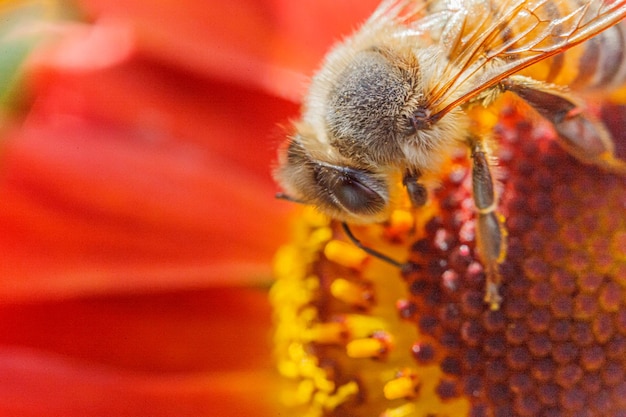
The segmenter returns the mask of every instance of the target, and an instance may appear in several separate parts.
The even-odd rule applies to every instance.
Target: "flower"
[[[29,54],[16,54],[16,73],[22,74],[22,84],[9,84],[2,110],[4,148],[0,180],[0,243],[3,252],[0,315],[0,414],[29,416],[74,415],[227,416],[288,414],[295,409],[314,415],[322,410],[337,415],[405,414],[416,411],[480,412],[514,398],[511,406],[527,415],[558,393],[548,411],[560,413],[593,396],[593,410],[613,406],[621,388],[623,337],[619,295],[623,272],[597,280],[540,279],[542,270],[560,271],[543,257],[559,254],[558,240],[545,239],[554,208],[543,206],[557,178],[561,194],[574,190],[582,202],[571,207],[560,203],[553,219],[568,239],[582,239],[573,259],[577,268],[613,268],[624,263],[620,235],[624,223],[611,223],[609,213],[623,208],[623,182],[577,163],[553,146],[543,128],[505,124],[520,121],[519,113],[503,114],[502,135],[535,134],[536,142],[512,141],[502,149],[545,168],[526,176],[524,167],[504,158],[511,177],[503,204],[512,238],[507,267],[521,274],[506,280],[502,312],[480,315],[482,275],[473,255],[465,160],[459,159],[432,204],[440,209],[417,216],[401,211],[390,225],[354,229],[367,244],[386,251],[410,251],[411,261],[432,268],[451,267],[433,274],[408,268],[401,279],[396,270],[341,245],[338,227],[306,210],[296,222],[294,242],[279,250],[275,267],[279,281],[271,291],[277,325],[275,347],[280,373],[295,381],[296,390],[276,377],[268,343],[271,311],[266,299],[272,253],[287,236],[292,206],[275,200],[268,167],[283,133],[277,124],[296,116],[305,73],[309,75],[331,42],[346,33],[373,9],[375,1],[343,6],[324,1],[306,4],[283,1],[206,2],[78,1],[80,23],[66,4],[43,1],[17,2],[15,17],[29,16],[36,39],[20,46]],[[525,352],[535,355],[542,339],[525,338],[521,325],[503,332],[498,314],[510,319],[509,299],[527,301],[524,312],[566,308],[568,299],[581,312],[590,305],[603,314],[571,319],[586,339],[575,361],[564,348],[562,380],[553,376],[546,392],[528,391],[527,380],[509,372],[493,387],[478,376],[502,377],[495,360],[471,368],[488,351],[472,337],[500,342],[517,337],[515,354],[505,358],[522,368]],[[525,334],[549,336],[570,318],[562,315],[554,327]],[[469,315],[456,318],[450,304],[470,309]],[[595,187],[610,191],[610,198],[584,192]],[[409,235],[414,221],[426,224],[419,235]],[[527,210],[522,196],[538,190]],[[595,227],[612,237],[608,242],[593,232]],[[572,299],[572,288],[588,297]],[[565,390],[557,381],[576,382]],[[294,297],[283,285],[298,287]],[[379,325],[391,317],[393,327]],[[9,39],[24,39],[9,30]]]
[[[2,4],[3,57],[14,57],[10,80],[3,83],[0,227],[1,266],[0,343],[0,414],[28,416],[167,415],[275,415],[276,386],[268,338],[271,314],[266,298],[273,253],[287,235],[288,204],[275,201],[270,165],[283,130],[277,125],[296,115],[300,84],[319,57],[307,53],[302,43],[320,54],[339,30],[346,31],[351,23],[342,17],[334,22],[323,13],[332,2],[316,2],[305,22],[313,29],[297,38],[291,35],[304,26],[291,20],[303,10],[287,2],[207,2],[79,1],[75,10],[65,2],[32,0]]]
[[[355,234],[368,246],[398,259],[409,258],[409,263],[401,271],[381,260],[372,258],[348,242],[340,227],[312,212],[305,213],[293,241],[278,253],[272,298],[277,317],[276,348],[280,373],[293,382],[288,404],[302,416],[501,416],[574,415],[613,416],[626,414],[626,386],[626,217],[626,178],[578,162],[557,145],[552,131],[543,123],[529,119],[528,111],[508,105],[501,109],[497,126],[502,190],[501,211],[506,217],[509,239],[506,261],[501,265],[503,303],[497,311],[484,304],[485,274],[475,251],[474,210],[471,195],[471,175],[466,155],[454,158],[430,204],[419,211],[398,209],[388,224],[355,228]],[[607,107],[607,117],[621,156],[626,155],[626,141],[620,129],[624,120],[623,108]]]

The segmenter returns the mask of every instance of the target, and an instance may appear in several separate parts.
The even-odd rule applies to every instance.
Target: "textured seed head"
[[[347,248],[345,258],[334,242],[344,239],[339,226],[307,210],[298,227],[298,240],[280,251],[276,263],[278,280],[271,293],[277,316],[276,348],[280,372],[295,382],[290,401],[310,416],[586,416],[624,416],[626,407],[626,179],[579,163],[558,147],[548,129],[532,126],[513,109],[504,111],[497,129],[499,140],[500,207],[509,233],[507,257],[501,266],[503,303],[499,311],[491,311],[484,302],[485,272],[475,250],[474,220],[468,160],[464,157],[454,159],[429,205],[417,211],[404,211],[388,224],[354,228],[354,232],[367,246],[410,262],[400,271],[375,259],[358,257]],[[320,325],[332,325],[324,337],[312,331]],[[322,228],[328,240],[314,239]],[[414,220],[415,228],[406,228],[407,218]],[[618,150],[626,146],[617,134]],[[613,119],[617,126],[624,120]],[[609,115],[625,113],[613,110]]]

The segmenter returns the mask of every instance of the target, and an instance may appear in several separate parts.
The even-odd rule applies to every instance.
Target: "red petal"
[[[148,54],[193,71],[262,87],[286,97],[296,98],[300,96],[304,82],[298,74],[310,74],[332,43],[348,34],[371,13],[379,1],[375,0],[341,3],[328,0],[309,2],[291,2],[283,0],[246,0],[235,2],[225,0],[210,2],[194,0],[147,2],[139,0],[127,1],[122,3],[103,0],[84,0],[80,3],[95,17],[107,17],[129,22],[136,30],[140,49]]]
[[[268,334],[270,313],[265,291],[214,288],[205,291],[101,297],[0,306],[0,372],[3,382],[0,386],[0,415],[39,416],[273,416],[277,414],[275,397],[279,391],[272,368]]]
[[[272,368],[269,336],[270,322],[270,309],[265,291],[228,288],[214,288],[206,290],[169,293],[93,297],[0,306],[0,346],[17,346],[69,357],[91,363],[136,372],[170,373],[175,372],[244,372],[250,370],[268,370]]]
[[[144,61],[138,60],[112,70],[80,74],[45,72],[39,76],[37,101],[24,125],[10,132],[2,166],[0,213],[0,246],[5,258],[0,268],[2,297],[22,297],[126,289],[200,286],[232,278],[251,280],[269,276],[269,261],[285,234],[285,204],[274,201],[275,187],[268,172],[275,153],[272,137],[283,138],[277,124],[295,111],[295,105],[256,91],[200,79]]]
[[[266,372],[223,374],[203,373],[169,374],[159,375],[123,372],[43,354],[39,352],[19,349],[0,349],[0,372],[5,383],[0,384],[0,415],[27,417],[71,417],[75,416],[104,417],[142,416],[159,417],[202,417],[275,416],[279,414],[275,400],[277,385],[274,374]]]

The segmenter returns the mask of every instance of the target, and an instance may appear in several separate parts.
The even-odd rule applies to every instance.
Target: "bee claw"
[[[499,293],[499,284],[491,281],[488,281],[486,285],[486,291],[484,301],[488,304],[491,311],[498,311],[500,308],[503,299],[502,298]]]

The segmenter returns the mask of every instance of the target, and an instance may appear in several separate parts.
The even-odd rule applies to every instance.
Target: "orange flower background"
[[[267,383],[273,374],[269,343],[270,314],[264,287],[270,277],[270,260],[278,244],[285,239],[288,205],[274,201],[270,165],[283,132],[278,125],[295,116],[305,79],[333,40],[348,32],[373,9],[375,1],[338,5],[328,1],[301,3],[265,0],[203,2],[199,1],[124,2],[85,0],[70,8],[66,2],[17,2],[2,4],[4,49],[15,53],[15,65],[2,90],[5,96],[2,118],[2,162],[0,166],[0,281],[0,415],[41,416],[125,416],[276,415],[268,410],[276,392]]]
[[[0,416],[275,416],[288,411],[276,409],[280,394],[270,345],[271,314],[267,299],[273,253],[288,237],[289,204],[274,201],[270,167],[284,132],[280,125],[295,117],[306,80],[332,42],[347,34],[375,8],[376,0],[352,2],[265,0],[224,1],[76,1],[73,6],[44,0],[0,5],[5,27],[0,34],[12,71],[2,73],[2,156],[0,168],[0,302]],[[523,197],[533,184],[505,195],[512,237],[511,262],[521,261],[518,235],[526,233],[514,211],[524,214]],[[549,173],[544,169],[534,176],[542,191],[550,190]],[[619,236],[611,257],[606,264],[624,261]],[[603,183],[595,178],[575,182],[577,192]],[[535,233],[524,238],[529,247],[556,246],[542,243]],[[408,275],[416,287],[443,284]],[[551,146],[545,158],[568,158]],[[511,283],[504,296],[525,294]],[[542,205],[541,194],[530,199],[533,210]],[[611,190],[623,191],[623,181],[613,180]],[[602,208],[620,207],[620,202],[613,199]],[[513,170],[511,184],[525,169]],[[624,118],[609,123],[617,131]],[[545,305],[541,290],[532,293]],[[624,156],[624,141],[619,142],[620,156]],[[397,315],[394,305],[382,306]],[[532,133],[544,140],[545,131]],[[617,218],[623,228],[623,212]],[[366,404],[360,411],[369,416]]]

